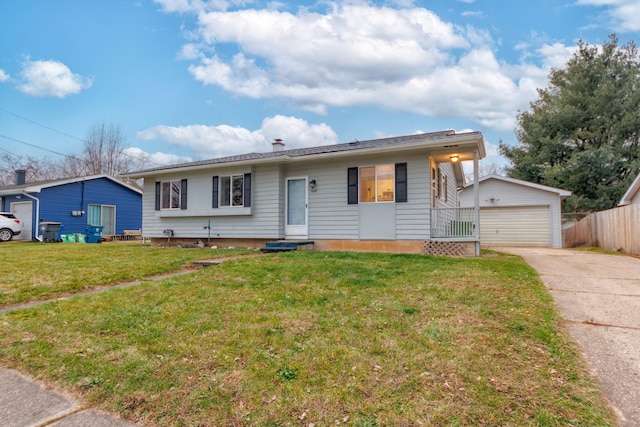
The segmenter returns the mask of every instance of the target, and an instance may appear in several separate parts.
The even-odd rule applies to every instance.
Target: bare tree
[[[480,161],[479,164],[478,171],[479,177],[494,175],[505,176],[505,170],[503,166],[499,166],[496,162],[490,162]],[[474,174],[472,164],[470,168],[465,168],[465,179],[467,183],[473,182],[474,178]]]
[[[16,170],[26,170],[25,178],[27,182],[37,182],[67,177],[54,162],[47,158],[39,159],[32,156],[20,156],[7,154],[3,154],[0,158],[0,186],[8,186],[16,184]]]
[[[59,170],[61,175],[66,178],[84,176],[88,174],[85,165],[85,161],[80,157],[73,155],[74,156],[69,156],[62,161],[58,162],[57,167]]]
[[[58,161],[54,161],[48,158],[39,158],[31,156],[21,156],[9,154],[0,155],[0,186],[15,185],[15,170],[26,170],[26,182],[35,182],[56,179],[105,174],[116,176],[126,172],[131,168],[145,163],[145,157],[136,156],[125,145],[125,137],[119,126],[102,121],[93,125],[87,135],[82,152],[76,155],[69,155]]]
[[[84,175],[106,174],[114,176],[126,172],[129,168],[131,164],[131,157],[126,153],[125,138],[119,126],[112,124],[105,124],[105,122],[98,122],[92,127],[87,136],[84,146],[84,150],[79,159]],[[77,159],[71,159],[72,162]]]
[[[479,164],[479,176],[498,175],[505,176],[505,170],[504,166],[500,166],[494,162],[487,162],[481,161]]]

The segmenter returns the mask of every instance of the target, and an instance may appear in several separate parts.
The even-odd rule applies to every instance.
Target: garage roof
[[[486,175],[488,176],[481,177],[478,182],[481,183],[485,181],[492,180],[497,180],[502,181],[535,189],[549,192],[558,194],[562,200],[572,195],[571,191],[560,189],[539,184],[537,184],[522,180],[496,175]],[[465,186],[465,188],[473,187],[473,181]]]
[[[627,190],[618,204],[618,206],[622,206],[629,205],[634,197],[634,195],[640,191],[640,173]]]

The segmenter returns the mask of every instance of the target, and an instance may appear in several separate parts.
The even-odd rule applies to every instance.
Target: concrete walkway
[[[600,383],[603,391],[616,410],[622,427],[640,427],[640,259],[622,255],[609,255],[584,251],[541,248],[491,248],[499,251],[519,255],[538,272],[554,298],[561,313],[568,322],[568,331],[577,343],[593,373]]]
[[[0,368],[0,422],[3,427],[25,427],[29,426],[36,427],[46,426],[55,427],[127,427],[135,425],[118,420],[110,415],[93,410],[81,408],[77,402],[56,392],[44,388],[28,378],[12,370]]]

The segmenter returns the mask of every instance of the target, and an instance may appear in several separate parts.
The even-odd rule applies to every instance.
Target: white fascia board
[[[13,188],[4,190],[0,190],[0,194],[11,195],[9,194],[32,193],[40,193],[42,189],[79,182],[83,182],[102,178],[106,178],[120,185],[140,194],[142,194],[142,190],[134,186],[128,184],[107,174],[100,174],[97,175],[69,178],[39,183],[21,185],[19,188]]]
[[[121,176],[132,178],[144,178],[178,172],[182,173],[207,169],[217,169],[232,166],[240,166],[264,164],[301,162],[322,159],[341,157],[359,156],[365,154],[409,151],[419,149],[436,149],[445,148],[451,145],[461,145],[458,151],[464,152],[478,150],[479,159],[486,156],[483,138],[480,133],[452,135],[440,140],[432,140],[407,143],[359,149],[304,155],[291,157],[287,155],[269,157],[262,159],[253,159],[233,161],[218,163],[208,163],[200,164],[161,168],[129,174],[125,174]]]
[[[570,191],[556,188],[513,178],[506,177],[497,175],[487,175],[479,179],[479,183],[492,179],[500,180],[506,182],[531,188],[535,189],[554,193],[558,194],[562,198],[566,198],[571,196],[572,192]],[[464,187],[466,188],[473,187],[473,182],[471,182]]]
[[[623,196],[617,206],[623,206],[631,204],[631,200],[636,193],[640,190],[640,173],[632,183],[627,190]]]

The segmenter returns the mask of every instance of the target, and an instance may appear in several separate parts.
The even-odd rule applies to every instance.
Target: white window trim
[[[395,203],[396,197],[396,186],[395,167],[395,163],[389,163],[391,164],[384,163],[386,164],[381,164],[362,166],[358,167],[358,203]],[[378,167],[382,166],[391,166],[393,171],[393,200],[378,201]],[[361,192],[362,178],[360,174],[361,169],[366,168],[370,168],[373,167],[375,172],[374,174],[375,190],[374,189],[375,201],[363,201],[361,198]]]
[[[181,178],[176,180],[160,181],[160,209],[165,211],[178,210],[182,209],[181,205],[182,195],[181,193],[182,189],[182,182]],[[169,183],[171,190],[173,187],[173,183],[178,182],[178,207],[171,207],[171,191],[170,189],[169,202],[170,207],[163,207],[164,201],[164,184]]]

